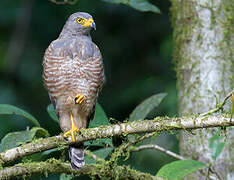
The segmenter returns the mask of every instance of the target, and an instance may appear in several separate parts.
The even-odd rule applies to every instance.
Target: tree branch
[[[227,100],[232,96],[233,93],[234,95],[234,90],[231,91],[233,92],[228,93],[228,95],[224,98],[223,102],[217,105],[217,107],[211,110],[210,110],[207,112],[200,114],[200,116],[203,116],[210,115],[217,112],[222,109],[224,105],[225,105]]]
[[[234,126],[234,119],[231,120],[223,115],[219,115],[217,116],[208,116],[202,117],[198,116],[184,117],[173,118],[165,117],[158,117],[152,120],[142,120],[131,122],[107,126],[102,126],[95,128],[81,129],[79,134],[76,137],[76,142],[83,142],[88,140],[92,140],[100,138],[104,138],[121,135],[150,132],[157,132],[159,133],[163,131],[176,130],[185,130],[202,128],[217,127]],[[4,152],[0,153],[0,162],[2,165],[6,163],[10,162],[23,157],[29,155],[58,147],[63,146],[69,145],[73,143],[71,139],[68,140],[64,139],[62,135],[57,135],[59,136],[55,136],[43,139],[38,139],[31,142],[15,148],[13,148]]]
[[[117,159],[122,156],[123,157],[125,155],[127,160],[130,154],[129,153],[133,145],[134,145],[144,140],[154,136],[156,135],[156,132],[150,132],[152,133],[148,133],[133,140],[128,140],[130,141],[126,143],[122,143],[119,147],[115,148],[115,151],[111,154],[110,161],[115,162],[117,162]]]
[[[134,147],[131,151],[139,151],[147,149],[154,149],[162,152],[170,156],[180,160],[185,160],[185,158],[177,154],[166,149],[164,149],[164,148],[154,144],[149,144],[145,145],[142,145],[138,147]]]
[[[5,168],[2,170],[0,170],[0,178],[1,180],[5,180],[13,178],[25,176],[29,176],[35,174],[46,174],[53,173],[60,174],[62,173],[71,174],[75,176],[85,175],[94,176],[92,177],[98,176],[103,178],[104,177],[108,177],[112,179],[114,179],[118,176],[119,179],[142,179],[157,180],[161,179],[147,173],[143,173],[129,168],[130,167],[124,166],[117,166],[113,168],[107,165],[104,166],[99,164],[94,164],[86,165],[79,170],[73,170],[70,165],[71,164],[67,163],[52,158],[44,162],[37,162],[21,163],[14,166]],[[105,160],[102,161],[106,162]]]

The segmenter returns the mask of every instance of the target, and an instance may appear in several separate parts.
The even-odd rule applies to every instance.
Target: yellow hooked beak
[[[95,24],[93,19],[89,18],[91,19],[86,20],[84,24],[81,26],[86,27],[91,27],[95,29],[96,31],[96,24]]]

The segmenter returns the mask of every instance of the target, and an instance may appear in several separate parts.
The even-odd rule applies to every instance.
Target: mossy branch
[[[33,175],[34,174],[49,174],[53,173],[60,174],[62,173],[71,174],[74,176],[87,175],[95,177],[97,176],[101,178],[106,177],[113,179],[118,175],[119,179],[142,179],[157,180],[161,179],[147,173],[143,173],[129,168],[130,167],[124,166],[117,166],[114,168],[110,167],[107,163],[104,167],[102,164],[93,164],[87,165],[83,167],[79,170],[73,170],[70,165],[70,163],[66,163],[52,158],[44,162],[35,162],[21,163],[14,166],[5,168],[2,170],[0,170],[0,178],[1,180],[5,180],[13,178],[20,177],[24,176],[24,177]],[[103,160],[104,164],[108,161]]]
[[[217,127],[234,126],[234,120],[224,116],[225,115],[218,115],[216,116],[207,116],[203,117],[199,116],[181,117],[176,118],[162,117],[158,117],[152,120],[141,120],[137,121],[118,124],[107,126],[102,126],[95,128],[81,129],[80,134],[76,135],[76,142],[84,142],[84,141],[123,135],[138,133],[155,132],[159,133],[163,131],[176,130],[185,130],[202,128]],[[0,162],[3,166],[6,162],[7,163],[15,160],[35,153],[44,151],[58,147],[63,146],[69,145],[73,143],[71,139],[66,140],[61,134],[57,136],[49,137],[47,138],[34,140],[34,141],[15,148],[13,148],[4,152],[0,153]]]

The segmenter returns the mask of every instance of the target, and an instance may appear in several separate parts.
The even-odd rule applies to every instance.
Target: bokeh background
[[[109,117],[122,121],[127,119],[134,108],[145,99],[150,96],[162,92],[167,92],[168,94],[161,104],[151,115],[151,117],[160,115],[177,116],[176,79],[172,57],[172,51],[173,47],[172,38],[172,30],[170,20],[170,2],[166,0],[156,1],[150,1],[154,4],[161,10],[162,14],[157,14],[150,12],[139,12],[127,6],[107,3],[100,0],[79,0],[77,4],[73,5],[57,5],[47,0],[17,0],[13,1],[5,0],[1,0],[0,7],[0,104],[11,104],[23,109],[35,116],[39,121],[42,127],[48,130],[51,136],[61,132],[58,125],[50,119],[46,110],[47,105],[50,104],[48,94],[42,83],[42,60],[44,52],[52,40],[57,38],[66,20],[70,14],[79,11],[84,11],[89,13],[93,16],[97,26],[97,30],[92,33],[93,40],[99,47],[102,53],[105,66],[106,82],[99,98],[99,102]],[[155,174],[162,165],[176,159],[169,157],[159,152],[151,150],[146,150],[139,153],[133,153],[130,159],[127,163],[136,169]],[[23,130],[33,125],[23,118],[14,116],[0,115],[0,140],[9,132]],[[175,152],[178,152],[178,143],[176,137],[176,131],[169,134],[165,133],[155,140],[156,143]],[[42,176],[41,179],[57,179],[59,176],[50,176],[46,178]]]

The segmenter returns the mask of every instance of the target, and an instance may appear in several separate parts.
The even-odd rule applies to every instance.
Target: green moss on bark
[[[179,91],[179,106],[180,114],[201,113],[215,107],[215,105],[219,104],[223,99],[234,87],[233,76],[234,78],[234,63],[233,59],[234,45],[234,5],[232,0],[216,1],[217,0],[207,1],[203,1],[189,0],[185,1],[181,0],[171,0],[172,4],[171,12],[172,16],[172,23],[174,30],[173,36],[174,44],[174,61],[176,68],[175,68],[177,75],[177,87]],[[195,159],[208,162],[212,162],[212,158],[210,157],[209,138],[213,136],[214,130],[212,129],[208,129],[206,130],[200,130],[192,131],[196,134],[181,133],[180,146],[181,151],[184,156]],[[216,167],[218,172],[221,173],[223,178],[226,178],[227,174],[230,170],[228,163],[227,164],[228,158],[234,159],[234,154],[230,149],[226,150],[230,145],[233,146],[233,139],[229,138],[231,144],[227,144],[224,154],[228,154],[229,157],[222,155],[222,160],[217,162]],[[196,179],[202,177],[197,174],[191,179]],[[225,109],[229,108],[227,104],[224,108]],[[205,122],[207,117],[202,120]]]
[[[221,50],[223,48],[228,48],[228,53],[225,54],[225,59],[228,59],[230,63],[230,67],[229,68],[233,73],[230,75],[229,80],[232,90],[234,87],[234,59],[233,61],[234,57],[234,36],[234,5],[233,1],[229,0],[230,1],[226,0],[227,1],[224,1],[223,5],[225,21],[224,20],[222,29],[223,27],[224,37],[222,42],[221,40],[220,46]],[[225,45],[226,42],[226,47]]]
[[[173,34],[174,50],[173,54],[173,58],[175,65],[175,69],[177,76],[177,89],[183,91],[184,92],[179,94],[183,96],[179,98],[182,99],[187,96],[189,96],[191,92],[194,88],[194,84],[186,84],[184,83],[188,82],[191,76],[191,72],[198,64],[199,66],[199,62],[195,62],[191,61],[191,54],[188,52],[184,51],[185,47],[189,45],[193,37],[195,28],[200,24],[199,20],[198,15],[195,9],[196,1],[194,1],[190,0],[181,2],[180,0],[171,0],[172,4],[172,6],[170,10],[172,15],[171,19],[173,28],[174,29]],[[202,42],[202,35],[198,34],[197,33],[196,40],[196,41],[201,42]],[[201,95],[197,94],[196,96],[197,98]],[[191,112],[187,112],[188,114],[192,113],[192,109]],[[189,67],[191,68],[184,68],[186,67],[190,66]],[[180,101],[181,104],[184,101]]]

